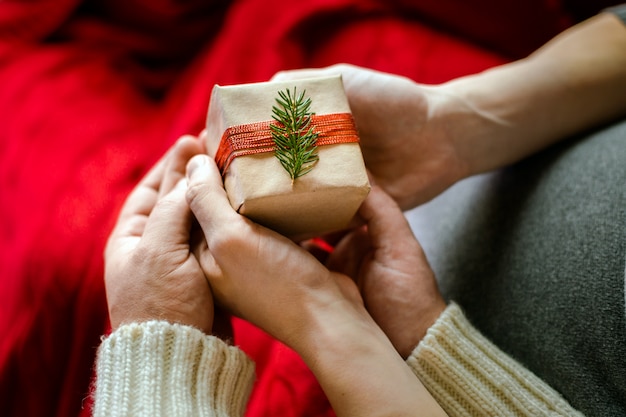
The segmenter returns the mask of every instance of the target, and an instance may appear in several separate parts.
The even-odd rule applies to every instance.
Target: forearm
[[[239,350],[214,337],[206,335],[194,328],[160,321],[152,321],[121,326],[104,341],[99,350],[96,365],[97,376],[94,395],[94,417],[153,416],[173,417],[177,416],[208,415],[242,416],[254,377],[254,364]]]
[[[451,127],[448,133],[467,164],[467,176],[510,164],[571,135],[626,115],[626,25],[611,13],[603,13],[562,33],[526,59],[453,81],[442,86],[445,105],[456,109],[459,122]]]
[[[319,321],[307,330],[307,335],[294,348],[299,353],[315,375],[326,394],[337,416],[446,416],[444,412],[402,359],[397,353],[382,331],[372,321],[362,320],[360,315],[346,315],[344,310],[338,314],[331,311],[332,307],[319,316]]]
[[[539,415],[562,416],[583,416],[573,409],[561,395],[520,364],[500,350],[483,336],[467,321],[459,307],[452,304],[441,316],[407,360],[408,364],[446,411],[450,417],[469,417],[479,415],[518,416],[535,416]]]

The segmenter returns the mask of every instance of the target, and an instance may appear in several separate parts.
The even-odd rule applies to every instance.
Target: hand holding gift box
[[[223,175],[225,188],[232,206],[241,214],[263,225],[292,238],[307,237],[343,229],[347,226],[368,193],[370,188],[358,140],[358,136],[340,76],[283,82],[272,82],[214,87],[208,112],[206,146],[209,154],[214,155]]]

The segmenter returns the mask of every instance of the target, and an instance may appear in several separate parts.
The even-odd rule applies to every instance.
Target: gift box
[[[340,76],[281,82],[268,82],[214,87],[207,115],[206,145],[208,153],[214,156],[223,176],[225,190],[233,208],[250,219],[291,238],[304,238],[344,229],[353,217],[369,191],[370,187],[360,148],[358,136]],[[301,157],[293,157],[293,150],[285,150],[284,145],[277,141],[287,138],[300,141],[313,139],[313,145],[300,150],[304,160],[304,172],[295,177],[284,165]]]

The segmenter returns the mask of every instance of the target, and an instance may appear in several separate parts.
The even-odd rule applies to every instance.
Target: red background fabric
[[[212,85],[268,80],[278,70],[346,62],[403,75],[424,83],[437,83],[482,70],[528,53],[572,22],[571,15],[557,0],[508,1],[414,0],[243,0],[235,1],[203,0],[7,0],[0,2],[0,407],[4,416],[86,416],[90,414],[89,397],[94,358],[101,336],[109,330],[103,283],[103,246],[125,197],[139,179],[181,134],[198,134],[202,128]],[[296,354],[245,322],[235,321],[236,341],[257,363],[258,379],[247,416],[324,416],[333,414],[318,384]]]

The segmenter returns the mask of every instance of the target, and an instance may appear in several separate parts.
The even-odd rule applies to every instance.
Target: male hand
[[[367,225],[345,236],[337,245],[326,262],[329,269],[347,274],[356,281],[360,289],[366,308],[377,323],[387,335],[397,350],[404,358],[408,357],[444,309],[446,305],[439,292],[435,278],[421,247],[412,232],[409,225],[398,206],[381,188],[374,186],[360,209],[359,213]]]
[[[193,155],[202,152],[202,146],[197,139],[183,136],[143,179],[131,193],[122,209],[117,223],[109,239],[105,252],[105,283],[111,323],[114,329],[125,323],[153,320],[164,320],[193,326],[210,335],[213,326],[214,312],[211,291],[198,261],[190,249],[192,215],[185,199],[186,185],[184,176],[186,164]]]

